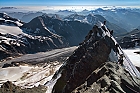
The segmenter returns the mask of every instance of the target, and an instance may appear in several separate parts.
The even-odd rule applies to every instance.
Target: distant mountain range
[[[111,30],[114,30],[114,35],[119,35],[127,32],[125,29],[115,24],[111,23],[102,16],[101,15],[97,15],[91,14],[83,16],[85,15],[83,15],[73,14],[69,16],[64,18],[64,20],[71,21],[79,21],[84,23],[88,23],[88,24],[93,26],[95,24],[99,21],[103,22],[106,21],[106,23],[107,27]]]
[[[110,22],[122,27],[128,31],[130,31],[139,26],[140,22],[140,9],[136,9],[126,8],[128,9],[124,8],[117,8],[107,9],[97,8],[99,9],[88,11],[86,11],[86,13],[98,14],[103,16],[104,17]],[[85,11],[83,11],[84,14]]]

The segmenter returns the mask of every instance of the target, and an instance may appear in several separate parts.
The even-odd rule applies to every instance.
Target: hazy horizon
[[[64,10],[75,11],[76,12],[86,10],[90,10],[88,11],[93,10],[100,8],[104,9],[104,10],[108,9],[123,8],[135,8],[140,9],[140,6],[101,6],[97,5],[91,6],[80,6],[76,5],[78,6],[62,5],[64,6],[2,6],[4,7],[0,6],[0,9],[5,9],[9,11],[19,11],[23,12],[34,11],[53,11]],[[9,9],[6,7],[13,7],[13,9]]]
[[[66,5],[75,6],[79,5],[86,6],[96,5],[105,6],[140,6],[140,0],[0,0],[0,6],[61,6]]]

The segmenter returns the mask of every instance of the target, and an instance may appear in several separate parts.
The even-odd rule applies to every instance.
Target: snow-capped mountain
[[[139,92],[140,88],[140,82],[139,77],[140,79],[140,73],[135,67],[121,48],[112,35],[107,27],[99,21],[93,27],[88,23],[76,21],[65,21],[55,16],[50,17],[46,15],[42,15],[33,19],[28,23],[23,23],[23,25],[10,25],[6,23],[6,19],[2,17],[0,18],[1,22],[0,29],[4,33],[0,33],[0,57],[5,57],[10,56],[16,52],[17,53],[25,52],[26,53],[35,53],[41,51],[46,51],[46,49],[50,49],[63,47],[67,46],[68,41],[72,45],[79,43],[85,37],[85,40],[77,47],[66,48],[53,50],[48,52],[43,52],[35,54],[30,54],[26,55],[10,60],[0,63],[0,66],[6,67],[8,68],[0,68],[0,83],[1,87],[0,88],[0,92],[6,93],[13,91],[19,93],[23,92],[42,93],[46,92],[47,93],[93,93],[100,93],[104,92],[113,93],[122,93],[129,92],[127,93]],[[119,60],[122,54],[123,56],[123,61],[122,64]],[[34,64],[37,66],[27,66],[27,64]],[[87,33],[87,37],[83,36]],[[75,49],[76,49],[72,54],[71,52]],[[10,22],[15,22],[14,20]],[[61,66],[62,62],[64,64]],[[12,67],[7,67],[10,65]],[[15,30],[15,28],[19,30]],[[69,57],[67,56],[72,55]],[[57,71],[55,70],[60,69]]]
[[[78,16],[72,15],[64,19],[62,18],[58,15],[57,14],[48,16],[49,15],[45,14],[41,16],[39,16],[33,19],[28,23],[24,23],[21,21],[17,19],[11,17],[6,14],[1,13],[1,31],[5,32],[3,33],[1,33],[2,38],[4,38],[6,37],[6,42],[14,43],[15,45],[11,47],[11,44],[7,43],[6,43],[9,48],[8,47],[9,54],[11,51],[15,51],[15,53],[35,53],[41,51],[45,51],[49,49],[61,47],[64,47],[70,45],[70,46],[77,45],[83,41],[86,33],[87,34],[89,30],[90,29],[91,29],[93,24],[94,24],[98,21],[103,21],[107,20],[102,17],[103,16],[97,15],[92,15],[84,16],[76,15]],[[111,24],[107,21],[108,27],[116,29],[119,29],[114,31],[114,34],[118,33],[122,33],[122,29]],[[75,20],[77,18],[78,20],[82,20],[83,22]],[[8,36],[10,40],[8,42],[7,39]],[[5,45],[1,46],[3,47],[6,48],[7,51],[7,47],[4,47]],[[5,34],[8,34],[7,38],[5,35]],[[14,40],[11,40],[13,38],[14,36]],[[17,47],[15,49],[15,46],[19,46]],[[116,31],[120,31],[121,32],[116,32]],[[39,46],[34,46],[34,45],[38,45]],[[3,44],[5,44],[4,41]]]
[[[56,48],[61,48],[67,46],[68,46],[64,38],[51,32],[45,28],[44,29],[42,28],[48,35],[38,34],[37,33],[41,30],[39,29],[30,29],[24,28],[22,26],[24,23],[17,19],[11,17],[4,13],[0,13],[0,53],[1,51],[0,56],[1,54],[0,59],[2,59],[11,56],[16,56],[20,54],[30,53],[34,53],[38,52],[45,51]],[[26,29],[27,32],[29,32],[33,30],[37,34],[25,33],[24,34],[25,30]]]
[[[23,24],[23,22],[15,18],[13,18],[9,16],[5,13],[0,13],[0,24],[3,25],[5,24],[11,26],[11,25],[16,26],[22,26]]]
[[[123,92],[121,93],[129,92],[127,93],[139,92],[140,88],[140,86],[139,88],[140,83],[139,79],[137,79],[134,77],[140,78],[140,73],[132,63],[125,53],[123,51],[115,39],[111,34],[107,27],[100,22],[95,25],[94,26],[92,30],[91,29],[83,42],[74,52],[60,68],[54,75],[51,81],[48,82],[44,85],[48,86],[48,93],[98,93],[106,92],[111,93],[118,93]],[[122,63],[119,62],[120,58],[123,54],[123,59]]]
[[[55,33],[54,36],[57,35],[62,36],[66,39],[70,46],[77,45],[84,40],[85,34],[87,34],[89,29],[93,28],[92,27],[92,26],[86,23],[82,23],[78,21],[64,21],[60,19],[56,18],[52,16],[53,17],[50,17],[46,14],[35,18],[28,23],[24,24],[22,27],[23,30],[24,28],[24,32],[30,34],[40,35],[45,36],[52,35],[50,34]]]
[[[62,36],[67,40],[70,45],[70,46],[77,45],[84,40],[85,35],[89,29],[89,28],[91,29],[94,24],[99,21],[104,22],[106,20],[107,27],[112,30],[113,28],[114,30],[114,35],[118,35],[121,34],[126,33],[126,30],[114,24],[112,24],[103,17],[100,15],[94,15],[90,14],[86,16],[76,14],[72,14],[72,15],[66,17],[56,14],[45,14],[41,16],[36,17],[28,23],[24,24],[22,27],[23,31],[28,34],[41,35],[45,36],[50,35],[52,34],[50,33],[54,33],[58,35]]]

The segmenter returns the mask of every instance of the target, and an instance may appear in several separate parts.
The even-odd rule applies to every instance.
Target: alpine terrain
[[[4,13],[0,13],[0,60],[11,56],[18,56],[20,54],[34,53],[41,52],[56,48],[62,48],[68,46],[68,44],[64,38],[63,37],[51,32],[45,27],[44,28],[44,23],[40,24],[42,28],[41,29],[37,28],[33,29],[29,29],[23,25],[24,23],[21,21],[17,19],[11,17]],[[40,31],[40,30],[43,31],[41,35]],[[33,33],[31,32],[34,31]],[[40,34],[38,34],[39,32]]]
[[[90,14],[85,16],[85,15],[72,14],[62,18],[57,15],[50,16],[46,14],[41,15],[34,18],[29,22],[25,23],[15,18],[10,17],[5,13],[0,13],[0,71],[0,93],[140,93],[140,72],[136,69],[139,68],[139,64],[137,68],[133,65],[133,61],[128,58],[128,57],[122,49],[121,46],[124,48],[137,47],[139,46],[139,29],[136,29],[131,32],[127,33],[125,29],[109,22],[103,17],[99,15],[94,15]],[[114,35],[119,35],[123,32],[127,34],[114,38],[113,34]],[[67,12],[72,13],[69,11],[58,11],[62,13]],[[115,40],[118,39],[119,43]]]
[[[106,26],[100,22],[98,22],[88,34],[85,39],[81,44],[65,62],[55,74],[52,79],[52,80],[46,83],[45,85],[50,87],[47,88],[54,88],[51,90],[53,91],[49,91],[51,89],[48,89],[47,93],[51,93],[49,92],[56,93],[135,93],[133,92],[139,93],[140,89],[140,73],[132,63],[127,56],[122,50],[118,43],[117,43]]]

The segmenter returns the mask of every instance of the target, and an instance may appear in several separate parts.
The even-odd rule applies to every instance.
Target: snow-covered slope
[[[16,26],[10,26],[4,25],[0,25],[0,33],[4,34],[8,34],[15,35],[23,34],[22,30],[18,27]]]
[[[140,55],[134,52],[139,52],[140,50],[139,48],[135,48],[137,49],[123,49],[123,50],[127,55],[130,59],[133,64],[138,67],[140,67],[140,60],[139,62],[140,58]]]
[[[43,27],[43,22],[39,24],[42,25],[42,29],[41,30],[46,31],[43,33],[38,33],[41,31],[36,26],[35,28],[37,29],[26,29],[27,28],[25,25],[25,28],[22,28],[23,22],[17,19],[13,18],[9,16],[5,13],[0,13],[0,56],[0,60],[11,56],[16,56],[20,54],[33,53],[44,51],[45,51],[56,48],[60,48],[68,46],[68,45],[63,37],[60,36],[49,31],[47,28]],[[25,29],[27,32],[33,31],[36,33],[25,33]],[[42,35],[45,33],[46,35],[47,36]],[[31,25],[34,27],[34,24]]]
[[[59,69],[62,64],[67,58],[68,56],[72,54],[72,52],[78,47],[68,47],[70,48],[56,49],[51,51],[45,52],[40,52],[40,53],[24,55],[20,57],[12,59],[13,60],[6,61],[2,63],[0,63],[0,85],[1,85],[8,80],[13,82],[14,84],[23,88],[31,88],[35,86],[38,87],[39,85],[43,85],[50,80],[55,72]],[[20,65],[18,66],[14,66],[2,68],[4,64],[13,64],[17,63]]]

